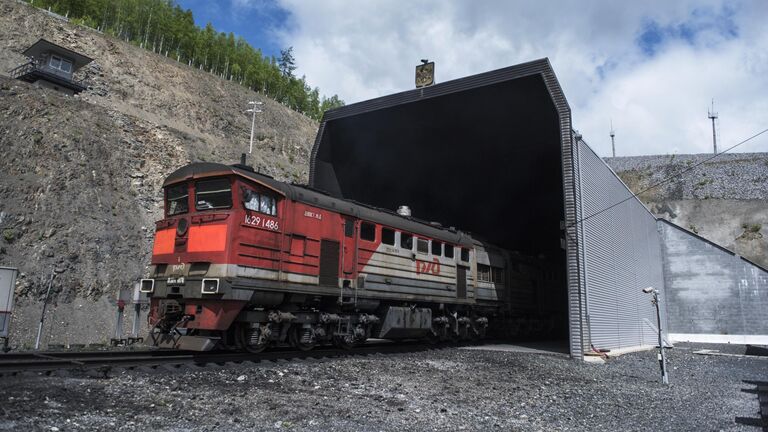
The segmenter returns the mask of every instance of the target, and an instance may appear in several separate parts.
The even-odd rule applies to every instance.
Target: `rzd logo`
[[[416,261],[416,270],[417,274],[423,274],[430,273],[434,275],[440,275],[440,264],[438,258],[433,258],[433,262],[421,261]]]

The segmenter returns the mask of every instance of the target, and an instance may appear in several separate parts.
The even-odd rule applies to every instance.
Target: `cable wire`
[[[768,132],[768,128],[767,128],[759,132],[728,148],[722,151],[717,153],[710,157],[688,167],[677,173],[649,186],[638,193],[634,193],[628,197],[608,207],[581,219],[575,223],[568,226],[570,228],[583,222],[593,217],[603,213],[650,190],[681,176],[688,172],[693,170],[699,166],[712,160],[723,154],[724,154],[737,147],[742,145],[763,134]]]

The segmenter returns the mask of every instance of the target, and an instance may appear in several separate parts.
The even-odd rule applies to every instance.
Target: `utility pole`
[[[610,134],[612,145],[612,155],[614,159],[616,157],[615,144],[615,132],[612,125],[612,119],[611,121],[611,125]]]
[[[258,110],[257,106],[261,106],[263,102],[254,101],[250,101],[247,103],[253,107],[245,111],[246,112],[252,113],[252,124],[250,136],[249,154],[253,153],[252,152],[254,135],[255,125],[255,118],[257,113],[261,113],[263,111],[259,109]]]
[[[708,110],[708,118],[712,120],[713,142],[714,152],[715,156],[718,152],[717,150],[716,133],[716,124],[715,120],[718,118],[718,114],[714,111],[714,101],[712,98],[712,105],[710,110]]]

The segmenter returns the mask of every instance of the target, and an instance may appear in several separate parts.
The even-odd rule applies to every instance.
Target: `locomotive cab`
[[[229,265],[233,254],[241,251],[230,246],[237,237],[240,244],[257,250],[252,258],[263,268],[276,261],[279,247],[280,214],[284,199],[279,192],[264,185],[233,175],[205,175],[164,184],[164,218],[157,222],[150,271],[151,278],[142,280],[142,290],[151,297],[150,325],[167,333],[188,336],[202,334],[200,338],[184,337],[184,347],[172,342],[173,347],[208,350],[217,340],[206,333],[219,333],[228,329],[250,298],[250,293],[232,289],[232,282],[237,272],[236,266]],[[173,332],[162,326],[173,325]]]

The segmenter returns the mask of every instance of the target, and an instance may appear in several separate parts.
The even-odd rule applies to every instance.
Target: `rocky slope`
[[[317,129],[317,123],[271,100],[231,82],[85,28],[75,26],[22,3],[0,0],[0,194],[0,265],[20,268],[16,291],[19,299],[12,328],[19,343],[29,343],[51,272],[56,270],[52,314],[58,308],[70,308],[65,317],[78,313],[83,324],[100,330],[100,335],[81,342],[103,341],[115,313],[104,298],[112,298],[119,288],[128,288],[142,275],[148,261],[155,220],[160,219],[162,206],[160,185],[167,174],[188,162],[202,160],[234,164],[247,149],[251,117],[243,112],[249,100],[261,100],[263,113],[257,115],[254,153],[250,161],[261,171],[283,180],[307,181],[309,152]],[[73,49],[96,60],[79,73],[90,89],[74,98],[1,76],[25,59],[20,53],[41,37]],[[62,328],[80,326],[65,319],[51,324],[51,332],[65,332],[52,339],[78,341]]]
[[[317,129],[316,122],[268,98],[206,72],[191,68],[172,59],[115,39],[90,29],[65,22],[26,4],[10,0],[0,0],[0,75],[27,60],[21,53],[39,38],[43,38],[91,57],[95,60],[77,73],[77,77],[84,79],[90,89],[77,97],[85,101],[160,125],[166,126],[198,139],[203,144],[194,150],[200,159],[220,161],[236,161],[247,147],[252,119],[243,112],[248,106],[248,101],[257,100],[263,102],[263,112],[257,116],[255,136],[259,151],[253,155],[253,163],[261,170],[277,177],[300,181],[306,179],[308,168],[308,153]]]
[[[736,153],[721,155],[709,161],[711,154],[652,156],[605,158],[607,162],[633,191],[638,193],[668,178],[672,180],[639,195],[654,213],[721,245],[763,266],[768,267],[768,168],[768,153]]]

